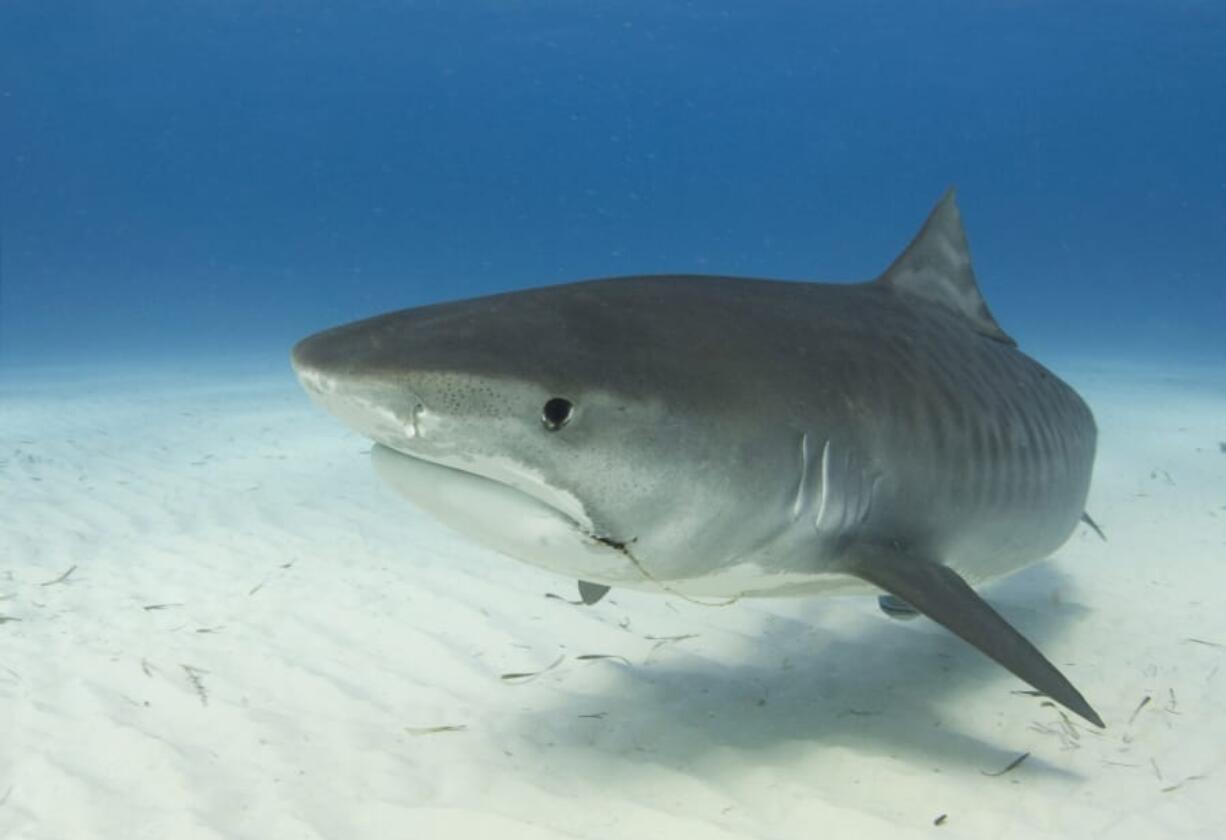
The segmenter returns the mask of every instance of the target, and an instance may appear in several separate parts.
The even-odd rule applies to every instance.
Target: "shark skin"
[[[505,555],[581,580],[582,601],[593,604],[611,587],[631,587],[691,597],[739,597],[885,592],[946,627],[1044,694],[1101,728],[1103,721],[1066,677],[971,588],[1040,560],[1060,548],[1083,518],[1095,455],[1096,427],[1090,410],[1074,390],[1021,351],[997,323],[979,291],[953,191],[942,198],[908,248],[875,281],[847,284],[672,275],[613,278],[538,288],[398,311],[317,333],[296,344],[292,356],[298,378],[313,400],[372,442],[374,468],[397,491],[442,521]]]

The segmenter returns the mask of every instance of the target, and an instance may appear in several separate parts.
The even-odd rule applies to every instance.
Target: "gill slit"
[[[815,528],[821,531],[823,519],[826,514],[830,495],[830,462],[831,442],[828,438],[824,444],[821,459],[821,479],[820,496],[817,513],[814,522]]]

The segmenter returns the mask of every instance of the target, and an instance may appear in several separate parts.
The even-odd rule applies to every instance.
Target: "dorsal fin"
[[[966,317],[978,333],[1016,347],[1016,342],[1003,331],[992,316],[976,282],[967,241],[955,199],[955,191],[951,187],[936,205],[919,232],[903,252],[875,282],[905,293],[942,305]]]

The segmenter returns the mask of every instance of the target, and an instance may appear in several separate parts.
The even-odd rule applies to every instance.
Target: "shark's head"
[[[304,339],[293,350],[293,364],[310,396],[347,425],[376,442],[374,459],[377,471],[401,493],[453,527],[513,557],[575,577],[613,585],[647,586],[686,576],[688,562],[709,564],[763,538],[752,522],[738,522],[735,538],[712,526],[736,508],[736,495],[718,479],[729,460],[745,461],[772,485],[766,492],[782,492],[784,481],[766,474],[774,460],[729,430],[721,435],[719,408],[710,403],[711,393],[735,394],[735,387],[714,387],[690,361],[690,354],[705,352],[692,333],[680,338],[673,294],[687,284],[660,282],[660,307],[652,307],[650,282],[603,281],[526,291],[401,311],[329,330]],[[710,353],[722,336],[712,333]],[[791,467],[793,454],[780,454]]]

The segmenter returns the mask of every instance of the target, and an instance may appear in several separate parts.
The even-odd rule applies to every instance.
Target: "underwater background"
[[[902,249],[945,188],[956,184],[982,288],[999,321],[1026,349],[1107,358],[1224,360],[1226,309],[1226,5],[1210,2],[819,2],[247,2],[243,0],[3,0],[0,11],[0,356],[6,364],[264,355],[287,368],[288,345],[310,331],[364,315],[434,301],[603,275],[679,272],[848,281],[874,277]]]
[[[816,834],[865,840],[1110,837],[1221,838],[1226,814],[1226,376],[1226,3],[1194,0],[711,2],[555,0],[0,0],[0,839],[241,840],[391,838],[790,840]],[[401,307],[605,275],[682,272],[838,281],[871,279],[896,258],[948,187],[956,186],[981,287],[1001,327],[1086,398],[1098,422],[1098,451],[1087,509],[1107,539],[1081,525],[1053,557],[982,588],[982,595],[1083,690],[1108,727],[1082,725],[937,624],[887,619],[872,596],[711,601],[617,588],[591,607],[576,602],[576,581],[498,556],[405,502],[372,471],[368,442],[312,404],[290,370],[289,347],[312,331]]]

